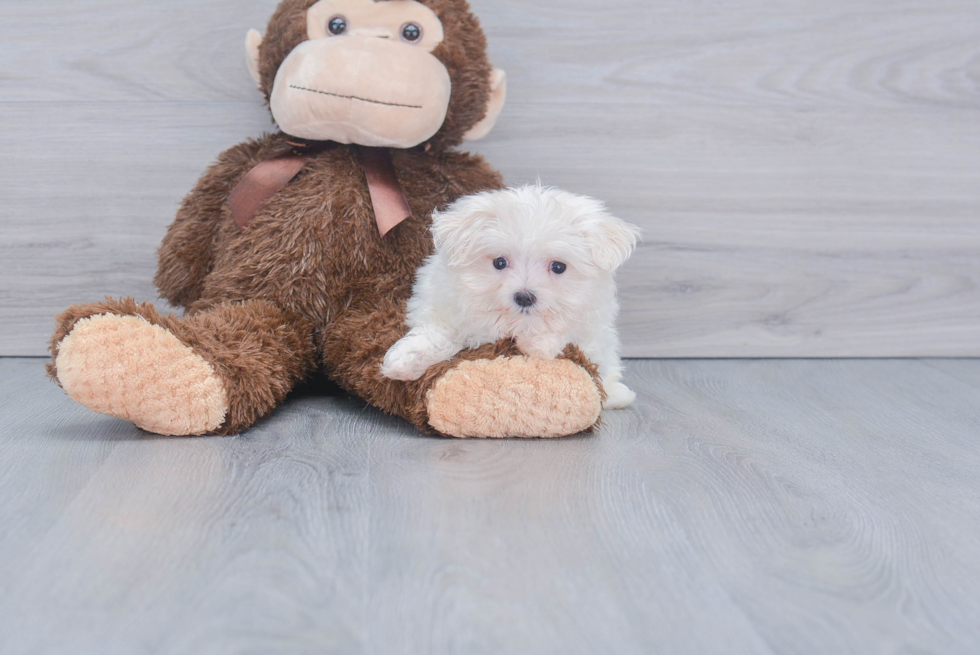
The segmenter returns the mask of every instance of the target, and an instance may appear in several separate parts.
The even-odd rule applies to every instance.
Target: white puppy
[[[527,186],[466,196],[433,217],[432,229],[436,251],[419,270],[407,313],[408,334],[391,347],[384,360],[381,373],[392,379],[417,380],[431,365],[452,358],[458,351],[509,337],[529,356],[551,359],[559,355],[569,343],[577,345],[597,366],[607,395],[606,408],[625,408],[636,395],[621,382],[620,342],[615,325],[618,309],[614,274],[635,249],[639,229],[611,215],[600,201],[555,189]]]

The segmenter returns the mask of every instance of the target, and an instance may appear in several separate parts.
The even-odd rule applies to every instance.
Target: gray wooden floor
[[[42,360],[0,360],[0,654],[439,653],[569,653],[976,654],[980,643],[980,360],[632,361],[628,375],[640,398],[632,409],[609,415],[601,433],[556,441],[455,441],[419,437],[407,426],[344,396],[298,395],[266,422],[239,438],[158,439],[76,405],[42,375]]]

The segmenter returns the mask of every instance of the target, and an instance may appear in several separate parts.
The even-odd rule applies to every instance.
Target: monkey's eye
[[[342,34],[348,29],[348,22],[343,16],[334,16],[328,23],[328,30],[332,35],[337,36]]]
[[[494,260],[493,264],[496,270],[503,270],[507,268],[509,264],[508,260],[503,257],[499,257]]]
[[[415,43],[421,39],[422,35],[422,31],[420,27],[413,23],[407,23],[402,28],[401,33],[402,37],[406,42]]]
[[[567,265],[561,262],[555,261],[550,264],[550,269],[554,274],[559,275],[563,274],[567,269]]]

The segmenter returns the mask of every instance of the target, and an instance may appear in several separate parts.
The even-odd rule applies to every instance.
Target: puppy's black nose
[[[528,308],[532,306],[536,303],[536,297],[531,291],[521,291],[516,293],[514,297],[516,304],[522,308]]]

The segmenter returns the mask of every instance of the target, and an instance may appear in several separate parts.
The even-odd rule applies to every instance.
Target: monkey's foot
[[[79,320],[59,345],[56,363],[58,381],[70,397],[97,412],[128,420],[146,431],[169,436],[201,435],[214,431],[224,422],[228,403],[223,383],[210,364],[163,327],[152,324],[141,317],[100,314]]]
[[[441,433],[455,437],[504,438],[546,438],[566,436],[589,430],[597,423],[602,407],[602,393],[588,371],[569,359],[548,360],[517,356],[462,361],[437,381],[427,394],[427,408],[430,425]]]

